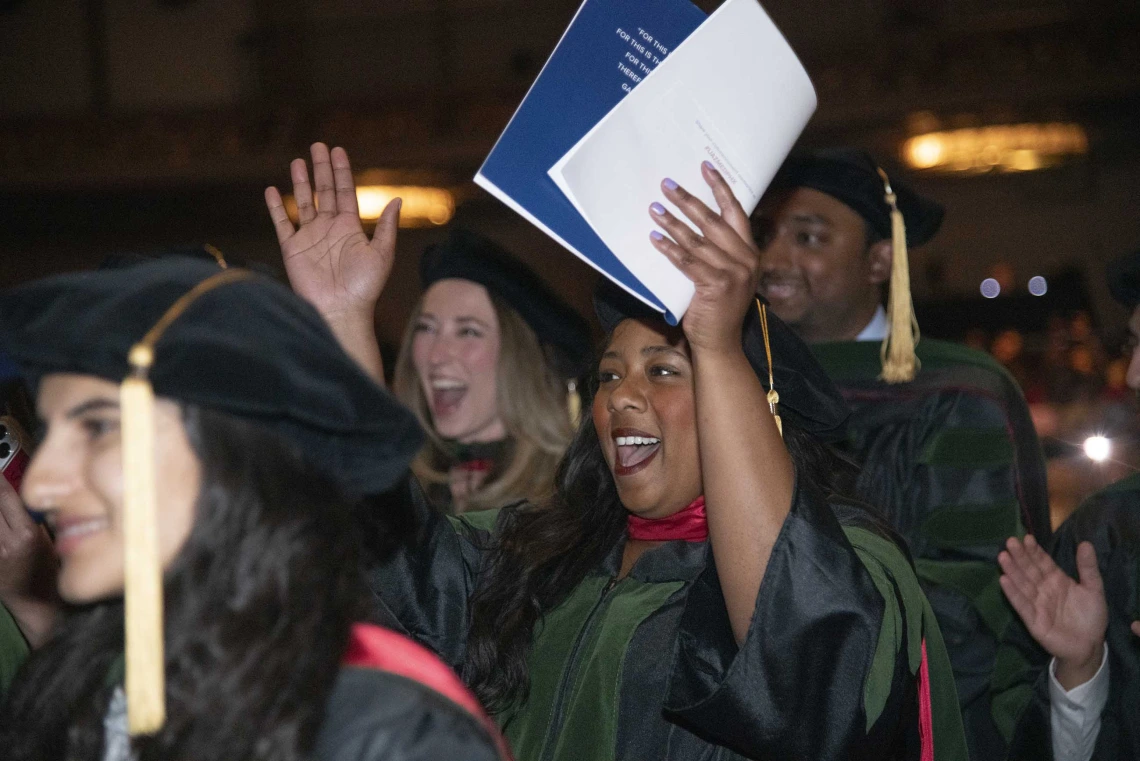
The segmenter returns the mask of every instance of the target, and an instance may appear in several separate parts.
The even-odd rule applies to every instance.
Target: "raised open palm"
[[[1080,582],[1075,581],[1062,570],[1030,535],[1022,542],[1012,537],[1007,543],[1007,551],[1000,553],[999,562],[1004,573],[1000,581],[1003,590],[1030,633],[1043,648],[1061,662],[1085,663],[1094,660],[1099,663],[1108,620],[1107,604],[1094,548],[1086,541],[1077,547],[1076,559]]]
[[[342,147],[330,150],[321,142],[311,146],[313,181],[310,185],[308,168],[304,159],[295,159],[289,167],[300,225],[296,229],[289,219],[277,188],[266,188],[265,200],[276,231],[288,277],[294,290],[311,303],[331,322],[346,316],[371,318],[377,300],[391,271],[394,257],[400,198],[390,202],[379,219],[373,237],[369,240],[360,221],[353,178],[348,156]]]

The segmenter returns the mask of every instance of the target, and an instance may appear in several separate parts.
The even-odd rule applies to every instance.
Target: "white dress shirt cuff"
[[[1089,761],[1094,751],[1101,724],[1101,715],[1107,702],[1109,689],[1108,647],[1105,643],[1100,667],[1092,679],[1066,692],[1055,676],[1056,658],[1051,660],[1049,666],[1049,684],[1051,724],[1054,761]]]

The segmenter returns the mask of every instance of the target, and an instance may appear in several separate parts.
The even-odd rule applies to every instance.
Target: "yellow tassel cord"
[[[123,519],[125,550],[125,599],[126,691],[128,703],[128,726],[131,735],[150,734],[160,729],[165,721],[162,573],[158,547],[156,504],[154,393],[145,373],[154,357],[148,346],[136,345],[131,352],[131,364],[136,373],[121,384],[122,447],[124,488]]]
[[[581,416],[581,396],[577,389],[577,380],[571,380],[567,382],[567,404],[569,417],[572,428],[576,429],[580,422]]]
[[[918,324],[914,314],[910,285],[908,256],[905,225],[903,216],[897,206],[897,198],[884,171],[880,167],[878,171],[884,183],[886,203],[890,206],[892,230],[892,263],[887,314],[890,330],[881,346],[882,380],[890,384],[913,381],[919,365],[915,350],[920,336]]]
[[[227,270],[203,281],[177,301],[131,351],[128,360],[132,371],[120,386],[123,475],[123,523],[125,550],[125,611],[126,689],[129,733],[133,736],[156,733],[165,723],[165,701],[162,567],[158,540],[155,447],[155,396],[148,375],[154,359],[154,347],[164,331],[198,297],[217,286],[250,276],[247,271]]]
[[[782,439],[782,419],[777,413],[777,405],[779,401],[779,395],[774,386],[774,376],[766,311],[766,307],[758,298],[756,302],[760,318],[768,368],[769,380],[769,390],[767,394],[767,400],[779,433]]]
[[[203,246],[204,250],[212,256],[216,261],[221,269],[227,269],[228,266],[223,253],[216,247],[208,243]]]

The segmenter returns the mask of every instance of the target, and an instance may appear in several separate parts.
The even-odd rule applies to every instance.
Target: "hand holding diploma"
[[[650,236],[653,246],[694,283],[694,296],[681,324],[694,354],[704,349],[741,352],[741,331],[746,310],[753,308],[759,273],[760,253],[752,237],[749,218],[723,177],[708,161],[701,165],[702,177],[711,189],[719,209],[719,214],[671,179],[663,180],[661,188],[666,199],[683,212],[700,233],[668,211],[662,204],[655,203],[650,206],[650,215],[668,236],[655,231]]]

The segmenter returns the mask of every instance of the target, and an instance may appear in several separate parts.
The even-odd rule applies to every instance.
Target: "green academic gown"
[[[0,602],[0,703],[19,668],[26,659],[29,652],[28,646],[17,624],[5,606]]]
[[[1093,761],[1140,761],[1140,639],[1131,633],[1130,623],[1140,619],[1140,475],[1134,475],[1108,487],[1090,498],[1058,529],[1052,556],[1061,569],[1077,579],[1076,548],[1082,541],[1090,541],[1096,551],[1110,615],[1105,639],[1108,645],[1109,691],[1093,756]],[[1004,737],[1011,742],[1009,758],[1021,761],[1050,761],[1052,754],[1048,666],[1051,657],[1032,639],[1018,618],[1008,629],[999,657],[995,681],[994,713]]]
[[[916,351],[922,367],[913,382],[890,385],[881,381],[880,342],[842,342],[815,344],[811,348],[852,408],[847,447],[863,467],[857,489],[861,497],[880,508],[910,545],[919,575],[947,642],[973,758],[998,758],[1004,745],[992,719],[989,691],[999,640],[1013,614],[998,585],[999,570],[995,558],[1009,536],[1031,532],[1047,547],[1051,535],[1044,461],[1025,401],[1014,379],[988,355],[954,344],[923,338]]]
[[[745,642],[736,645],[708,542],[669,541],[643,555],[625,578],[618,578],[625,536],[560,605],[546,613],[536,628],[529,655],[529,696],[497,717],[519,761],[654,761],[754,759],[920,759],[923,735],[931,737],[937,760],[964,759],[966,751],[949,664],[939,631],[909,563],[896,544],[863,527],[841,526],[827,501],[813,488],[800,485],[770,558]],[[448,518],[417,506],[424,528],[419,540],[369,571],[370,584],[389,615],[409,634],[462,671],[470,613],[469,602],[483,558],[518,507]],[[416,486],[410,485],[409,500],[419,505]]]

